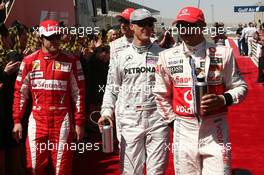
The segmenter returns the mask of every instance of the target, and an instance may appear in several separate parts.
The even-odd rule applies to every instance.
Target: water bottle
[[[112,127],[109,125],[105,125],[104,127],[103,125],[102,136],[103,152],[106,153],[112,153],[114,151],[113,140],[113,127]]]
[[[208,93],[208,84],[205,80],[205,76],[201,74],[197,76],[197,81],[195,83],[195,107],[194,111],[196,116],[203,116],[203,112],[201,110],[201,101],[203,96]]]

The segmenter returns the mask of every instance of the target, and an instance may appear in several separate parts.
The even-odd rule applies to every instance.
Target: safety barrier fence
[[[262,53],[262,50],[264,50],[260,48],[264,47],[258,43],[254,41],[252,43],[252,56],[251,58],[256,65],[258,66],[259,59],[264,53]]]

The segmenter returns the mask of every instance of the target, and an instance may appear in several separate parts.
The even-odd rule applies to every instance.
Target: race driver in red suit
[[[46,20],[40,23],[39,32],[42,46],[41,49],[23,59],[16,81],[15,86],[13,113],[14,124],[13,134],[17,141],[21,140],[22,128],[20,122],[25,110],[30,93],[33,101],[32,107],[32,111],[29,118],[28,129],[28,134],[26,143],[27,173],[40,175],[47,174],[66,175],[71,174],[72,154],[70,147],[73,142],[73,136],[76,135],[78,141],[82,139],[84,131],[83,125],[85,120],[84,115],[84,78],[80,62],[77,58],[61,53],[58,48],[60,39],[59,26],[58,21]],[[75,128],[75,135],[72,128]],[[50,172],[45,172],[48,168]]]

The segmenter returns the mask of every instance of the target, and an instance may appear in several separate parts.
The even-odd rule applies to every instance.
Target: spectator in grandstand
[[[240,38],[241,43],[242,45],[243,55],[248,55],[248,47],[245,36],[245,33],[248,27],[247,24],[244,24],[241,37]]]
[[[14,50],[20,53],[24,53],[25,49],[26,50],[28,39],[29,31],[27,27],[20,22],[16,20],[12,23],[12,24],[10,28],[9,27],[10,38],[14,41],[14,45],[13,50]]]
[[[24,55],[26,55],[30,54],[34,52],[40,48],[40,43],[38,30],[38,26],[37,25],[31,28],[30,29],[27,36],[28,37],[27,40],[26,47],[24,51],[23,52]]]
[[[242,46],[240,38],[241,38],[243,28],[241,23],[239,24],[238,25],[238,29],[236,31],[237,41],[240,55],[242,55]]]
[[[101,45],[106,45],[107,43],[107,31],[104,29],[103,28],[100,32],[99,37],[98,35],[98,40],[96,44],[96,47],[103,46]]]
[[[4,22],[4,21],[6,17],[6,9],[5,7],[6,3],[5,5],[6,0],[0,0],[0,23]]]
[[[107,33],[107,43],[109,43],[117,39],[118,39],[118,31],[114,29],[110,29]]]
[[[4,175],[5,173],[5,156],[4,145],[5,147],[4,140],[4,125],[2,112],[4,108],[1,104],[0,106],[0,175]],[[3,82],[2,72],[0,72],[0,98],[1,102],[3,98],[2,96],[3,96],[2,90],[4,85]]]
[[[218,45],[225,45],[225,41],[227,38],[226,34],[224,30],[224,23],[222,22],[216,22],[214,25],[216,32],[214,36],[212,36],[212,40],[213,39],[215,44]]]
[[[85,103],[87,115],[96,110],[99,111],[102,103],[105,85],[106,85],[107,77],[109,62],[110,54],[110,50],[109,46],[100,46],[96,48],[94,52],[85,57],[81,60],[82,65],[86,83],[86,90]]]
[[[245,37],[247,41],[248,47],[248,56],[252,56],[252,44],[254,43],[252,43],[254,39],[253,38],[254,35],[257,30],[256,26],[255,28],[255,23],[250,22],[249,25],[249,26],[246,32],[245,33]]]
[[[15,51],[11,51],[5,55],[8,63],[1,68],[0,69],[1,86],[0,113],[0,130],[2,136],[0,138],[1,142],[0,147],[2,154],[1,160],[0,160],[2,167],[0,167],[0,173],[1,175],[1,170],[5,172],[2,174],[16,175],[21,173],[22,169],[21,165],[22,162],[20,146],[12,137],[12,130],[14,125],[12,117],[12,109],[13,101],[14,85],[21,61],[23,56]],[[5,167],[5,170],[2,168]]]
[[[258,77],[257,82],[264,83],[264,23],[262,23],[260,29],[257,33],[258,33],[257,42],[259,45],[260,50],[259,54],[258,71]]]
[[[251,45],[252,47],[253,37],[254,35],[257,30],[254,26],[252,22],[249,22],[248,27],[243,29],[242,32],[242,34],[241,39],[245,39],[245,43],[247,44],[247,49],[248,49],[246,53],[247,53],[248,56],[252,56],[252,49]]]

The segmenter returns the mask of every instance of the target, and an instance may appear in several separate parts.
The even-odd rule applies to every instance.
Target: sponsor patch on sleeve
[[[22,72],[25,67],[25,63],[23,61],[20,66],[18,74],[16,80],[20,82],[22,79]]]
[[[80,61],[76,61],[77,70],[82,70],[82,67]]]
[[[79,81],[81,81],[85,79],[84,76],[82,69],[80,69],[79,71],[78,69],[77,76]]]

